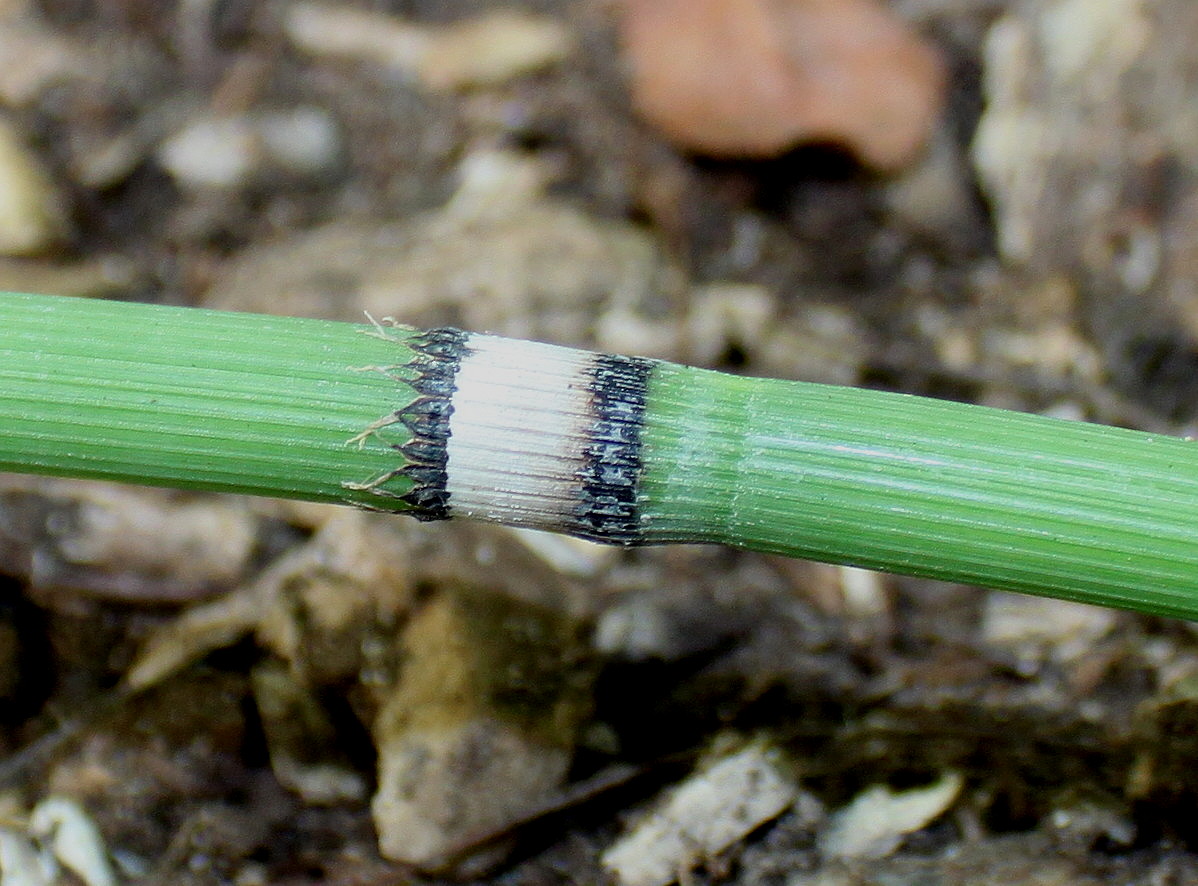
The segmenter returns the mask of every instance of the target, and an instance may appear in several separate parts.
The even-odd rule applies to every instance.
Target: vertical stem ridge
[[[663,368],[651,392],[643,494],[648,541],[698,537],[759,550],[1188,617],[1198,614],[1198,451],[1183,439],[874,391],[770,380],[743,380],[670,365]]]
[[[411,330],[389,330],[388,341],[374,335],[370,326],[81,299],[0,294],[0,469],[179,487],[377,506],[375,493],[347,487],[389,473],[402,457],[391,447],[406,442],[405,429],[366,438],[360,447],[349,442],[365,428],[414,395],[395,373],[373,370],[403,366],[413,356],[404,343]],[[397,476],[387,484],[397,496],[409,491],[410,480]]]

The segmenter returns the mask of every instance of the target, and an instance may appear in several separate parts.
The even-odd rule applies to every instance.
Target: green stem
[[[738,377],[663,363],[620,358],[449,331],[421,334],[408,329],[0,293],[0,469],[413,510],[425,518],[462,515],[625,543],[702,541],[1198,619],[1198,452],[1182,439],[875,391]]]
[[[372,327],[308,320],[54,297],[0,294],[0,470],[105,479],[124,482],[333,502],[377,504],[377,495],[345,486],[384,476],[397,466],[384,430],[358,446],[347,442],[412,395],[386,373],[361,368],[401,364],[411,357],[402,344],[372,336]],[[390,490],[402,495],[412,484],[400,476],[388,482]]]
[[[1198,616],[1198,449],[1184,439],[904,395],[841,387],[739,378],[671,365],[656,374],[646,431],[646,471],[641,488],[644,511],[653,517],[648,533],[656,539],[705,539],[765,551],[1185,617]]]

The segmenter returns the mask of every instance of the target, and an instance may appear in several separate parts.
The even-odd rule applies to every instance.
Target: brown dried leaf
[[[892,171],[912,162],[924,146],[941,110],[945,80],[940,54],[874,0],[624,0],[621,28],[625,50],[631,64],[633,100],[640,113],[680,147],[713,156],[764,157],[779,155],[799,143],[825,141],[844,145],[869,166]]]

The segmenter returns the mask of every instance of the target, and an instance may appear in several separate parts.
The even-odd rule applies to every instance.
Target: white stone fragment
[[[64,212],[57,192],[48,173],[8,120],[0,119],[0,254],[13,256],[34,254],[47,248],[60,238],[64,227]]]
[[[499,85],[563,60],[575,44],[570,31],[556,19],[509,10],[499,10],[444,26],[431,26],[410,22],[388,14],[354,9],[331,3],[306,2],[293,5],[285,21],[285,31],[291,43],[313,55],[371,62],[415,78],[431,89],[450,90]]]
[[[299,2],[289,8],[284,24],[286,36],[297,47],[313,55],[367,61],[404,71],[416,71],[423,58],[433,34],[428,29],[411,24],[389,15],[352,8],[341,4],[314,2]]]
[[[37,24],[34,16],[22,12],[8,13],[0,5],[0,75],[0,103],[15,107],[25,107],[35,102],[45,89],[54,84],[79,75],[86,68],[86,55],[83,47]]]
[[[484,148],[469,152],[459,163],[457,188],[444,209],[445,220],[450,223],[475,221],[510,216],[514,209],[532,206],[543,199],[548,176],[545,166],[538,161],[509,151]]]
[[[10,829],[0,829],[0,886],[52,886],[56,876],[55,866],[52,860],[43,856],[25,834]]]
[[[1036,164],[1045,165],[1055,146],[1051,122],[1040,110],[1027,106],[1026,94],[1031,89],[1030,76],[1024,73],[1032,68],[1033,38],[1024,24],[1009,18],[998,21],[989,31],[984,46],[985,84],[989,105],[976,130],[971,150],[972,159],[980,180],[1004,211],[1008,205],[1017,208],[1030,204],[1044,188],[1046,175],[1042,170],[1037,172]],[[999,244],[1004,255],[1017,261],[1027,261],[1033,253],[1036,244],[1034,226],[1025,212],[1001,211],[996,214]]]
[[[230,188],[242,184],[256,164],[256,150],[253,135],[243,118],[214,118],[194,121],[164,142],[158,152],[159,161],[171,176],[181,184],[196,187]]]
[[[440,30],[430,44],[420,69],[421,80],[430,88],[446,90],[498,85],[557,63],[568,55],[573,45],[571,34],[562,23],[554,19],[511,10],[497,10]]]
[[[875,571],[849,566],[840,566],[838,569],[845,611],[849,617],[860,619],[881,617],[889,612],[889,602],[881,575]]]
[[[379,735],[376,740],[379,757],[378,790],[370,805],[383,857],[424,868],[439,868],[478,837],[500,833],[549,796],[566,775],[570,756],[568,750],[538,744],[520,731],[496,720],[480,718],[440,730],[402,729]]]
[[[510,532],[528,549],[557,571],[569,575],[580,577],[593,576],[620,556],[619,548],[573,537],[511,527]]]
[[[965,232],[971,229],[974,197],[970,191],[971,179],[966,170],[968,161],[946,123],[942,123],[919,160],[885,186],[883,193],[888,206],[902,221],[922,231],[949,238],[971,236]]]
[[[898,847],[906,836],[925,827],[946,811],[959,794],[963,781],[958,773],[949,773],[933,784],[926,787],[896,792],[883,785],[876,785],[861,792],[845,807],[833,815],[826,830],[819,836],[819,848],[825,857],[847,859],[876,859],[886,857]]]
[[[318,108],[299,108],[289,111],[237,116],[197,118],[160,145],[158,156],[160,163],[181,185],[199,188],[234,188],[244,185],[262,170],[272,168],[295,174],[314,174],[332,166],[341,152],[341,139],[335,122],[328,112]]]
[[[1128,68],[1148,46],[1152,37],[1150,4],[1142,0],[1060,0],[1046,8],[1040,19],[1041,38],[1050,50],[1045,57],[1056,77],[1065,83],[1083,77],[1096,66],[1106,66],[1119,70]]]
[[[1000,250],[1006,259],[1019,263],[1052,261],[1067,267],[1107,260],[1094,245],[1117,235],[1123,243],[1125,219],[1139,217],[1126,208],[1123,182],[1131,180],[1158,155],[1177,156],[1182,166],[1192,162],[1195,114],[1190,100],[1192,76],[1175,55],[1192,44],[1192,23],[1181,14],[1187,0],[1042,0],[1029,4],[1015,4],[991,26],[983,46],[985,112],[977,125],[971,153],[979,181],[992,200]],[[1133,288],[1156,262],[1151,253],[1160,248],[1141,235],[1130,276]],[[1186,199],[1174,199],[1170,206],[1186,206]]]
[[[1095,644],[1115,628],[1119,616],[1111,610],[1084,604],[1019,595],[994,593],[987,597],[981,623],[982,636],[988,644],[1001,647],[1023,659],[1049,658],[1068,663],[1080,659],[1093,649]]]
[[[776,754],[757,744],[713,762],[672,790],[659,807],[607,850],[602,857],[602,863],[622,886],[665,886],[678,880],[702,861],[725,850],[764,823],[777,817],[794,802],[798,790],[781,766]]]
[[[634,598],[607,609],[598,619],[592,641],[596,650],[606,656],[618,655],[633,661],[643,661],[658,657],[665,658],[669,642],[670,625],[663,609],[652,600]]]
[[[687,323],[688,348],[691,360],[701,365],[711,365],[717,362],[731,343],[740,346],[759,341],[767,335],[776,317],[777,307],[775,298],[766,287],[755,284],[718,282],[695,288],[688,304]]]
[[[289,172],[300,174],[315,174],[330,168],[341,153],[342,143],[337,123],[330,113],[323,109],[312,107],[298,107],[288,111],[263,114],[256,118],[257,129],[267,160]]]
[[[115,886],[116,879],[99,829],[83,808],[74,800],[61,796],[49,796],[33,809],[30,820],[30,831],[48,845],[57,861],[89,886]]]

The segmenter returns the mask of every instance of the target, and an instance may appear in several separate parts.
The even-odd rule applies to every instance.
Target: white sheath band
[[[584,464],[583,450],[593,418],[588,370],[595,357],[588,351],[477,334],[468,337],[454,380],[446,465],[450,515],[477,518],[516,526],[561,531],[579,503],[579,477]]]

